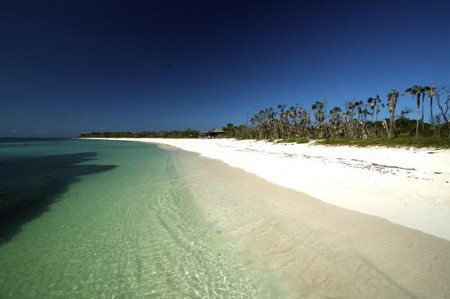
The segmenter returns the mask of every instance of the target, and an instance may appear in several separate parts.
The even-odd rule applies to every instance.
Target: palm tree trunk
[[[417,94],[416,105],[417,103],[417,109],[416,126],[416,138],[418,138],[419,134],[419,128],[420,112],[420,94]]]
[[[392,109],[390,116],[389,131],[389,137],[391,140],[394,136],[394,127],[395,115],[395,111]]]
[[[434,124],[433,113],[433,98],[431,95],[430,100],[430,120],[434,133],[435,136],[437,136],[437,132]]]
[[[421,119],[422,129],[424,132],[424,101],[425,93],[422,93],[422,100],[421,115]]]
[[[389,126],[388,125],[386,119],[384,119],[383,122],[383,128],[385,128],[389,139],[393,139],[392,138]]]

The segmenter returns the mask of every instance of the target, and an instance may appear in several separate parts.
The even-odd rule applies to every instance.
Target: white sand
[[[213,159],[218,159],[233,167],[238,167],[276,184],[302,192],[328,203],[341,207],[384,218],[392,222],[439,237],[450,240],[450,150],[377,148],[333,147],[305,144],[276,144],[259,141],[239,141],[231,139],[152,139],[148,138],[136,139],[127,138],[122,140],[148,142],[169,145],[188,151],[194,152]]]
[[[229,167],[221,161],[201,157],[193,153],[162,145],[162,147],[179,152],[173,156],[174,165],[181,174],[190,192],[210,223],[210,232],[221,234],[240,255],[247,257],[249,264],[269,273],[274,284],[280,292],[276,298],[450,298],[450,242],[388,221],[381,218],[360,213],[328,204],[291,189],[272,184],[239,168]]]

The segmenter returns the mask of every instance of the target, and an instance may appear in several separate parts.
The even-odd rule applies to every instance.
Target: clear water
[[[172,163],[175,153],[162,150],[154,145],[141,143],[82,140],[28,141],[0,142],[0,298],[52,298],[56,297],[85,298],[249,298],[276,297],[276,291],[261,272],[250,267],[245,258],[238,255],[225,237],[210,230],[207,222]]]

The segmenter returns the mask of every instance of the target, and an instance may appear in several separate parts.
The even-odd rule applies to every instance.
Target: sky
[[[394,86],[401,91],[415,84],[450,86],[450,1],[232,1],[173,1],[169,0],[47,1],[2,0],[0,4],[0,136],[55,137],[73,137],[81,132],[108,131],[181,130],[188,128],[203,130],[224,126],[228,123],[245,124],[249,115],[270,106],[299,104],[307,108],[317,100],[327,99],[329,106],[343,106],[345,102],[354,98],[362,100],[378,94],[383,100]],[[400,97],[399,106],[415,106],[409,95]]]

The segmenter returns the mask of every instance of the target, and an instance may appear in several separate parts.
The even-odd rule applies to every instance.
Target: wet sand
[[[348,210],[328,204],[296,191],[276,185],[243,170],[231,167],[220,161],[202,157],[197,154],[178,150],[172,147],[162,146],[166,149],[178,151],[176,166],[186,179],[190,189],[198,199],[198,203],[211,223],[211,229],[221,233],[238,247],[243,253],[252,257],[252,262],[269,267],[280,280],[286,298],[326,298],[330,297],[363,298],[441,298],[450,297],[450,242],[388,221],[384,219]]]
[[[333,205],[366,214],[377,216],[398,224],[450,241],[450,149],[412,148],[356,147],[345,146],[333,147],[314,144],[276,143],[252,140],[218,139],[163,139],[141,138],[119,138],[118,140],[146,142],[168,145],[187,151],[200,154],[205,157],[219,160],[233,167],[237,167],[280,186],[292,189]]]

